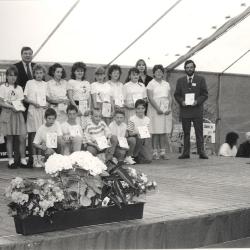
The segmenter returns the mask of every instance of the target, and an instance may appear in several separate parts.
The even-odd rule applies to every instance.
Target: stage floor
[[[249,179],[250,175],[250,159],[238,158],[234,158],[212,157],[208,160],[200,160],[197,155],[192,155],[191,159],[183,160],[177,160],[178,155],[171,155],[170,160],[162,161],[164,160],[156,161],[149,165],[136,165],[135,168],[141,170],[158,183],[158,190],[147,196],[145,206],[143,219],[138,222],[139,224],[148,223],[186,219],[193,217],[241,209],[246,209],[250,208],[250,183]],[[1,173],[0,178],[0,221],[0,246],[12,242],[34,240],[38,237],[42,240],[42,237],[54,237],[59,232],[42,234],[38,236],[22,236],[16,234],[13,219],[7,213],[7,202],[4,196],[4,190],[12,178],[17,176],[26,177],[36,177],[45,175],[43,170],[37,169],[28,170],[24,169],[10,170],[6,167],[6,163],[2,162],[0,164]],[[118,227],[127,226],[131,223],[136,223],[136,221],[129,222],[113,223],[113,228]],[[103,230],[102,225],[98,225],[90,230]],[[72,230],[67,230],[61,235],[72,234]],[[109,228],[112,228],[112,224],[109,224]]]

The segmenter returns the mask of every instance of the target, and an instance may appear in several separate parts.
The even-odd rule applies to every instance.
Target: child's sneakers
[[[157,151],[154,151],[153,154],[153,160],[159,160],[160,158],[160,157]]]
[[[131,156],[127,156],[124,161],[126,164],[132,165],[136,164],[136,163]]]
[[[166,150],[165,149],[161,149],[160,152],[160,158],[164,160],[169,160],[169,158],[166,153]]]

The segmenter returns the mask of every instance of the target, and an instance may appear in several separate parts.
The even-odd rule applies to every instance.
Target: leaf
[[[98,194],[101,194],[101,191],[102,185],[98,180],[85,178],[86,179],[84,179],[88,187],[90,188]]]
[[[124,181],[128,183],[131,187],[136,188],[133,183],[133,179],[129,176],[126,170],[122,168],[117,168],[114,172],[120,176]]]
[[[119,196],[122,201],[122,202],[126,204],[127,202],[124,194],[119,184],[119,181],[117,180],[115,180],[113,184],[113,188],[114,190],[116,195]]]
[[[117,198],[112,194],[111,193],[108,195],[106,196],[109,197],[115,204],[116,205],[120,208],[122,208],[121,205],[121,204]]]

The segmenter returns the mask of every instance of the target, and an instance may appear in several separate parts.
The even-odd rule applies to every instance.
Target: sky
[[[178,4],[129,49],[114,62],[121,65],[133,66],[139,58],[145,59],[147,65],[151,67],[155,64],[162,64],[166,66],[175,61],[179,56],[184,54],[203,39],[209,36],[228,20],[244,11],[250,4],[250,0],[178,0],[121,0],[80,0],[75,8],[36,56],[34,61],[57,62],[65,62],[72,63],[76,61],[83,61],[88,64],[107,64],[112,60],[161,16],[166,11],[178,1]],[[0,60],[20,60],[20,48],[25,45],[30,46],[36,52],[41,45],[75,2],[77,0],[0,0],[0,26],[2,34],[0,52]],[[198,70],[220,72],[226,68],[234,61],[249,49],[250,16],[241,23],[232,29],[212,44],[197,54],[193,58],[196,62]],[[247,65],[250,65],[250,52],[234,66],[226,72],[239,73],[248,73]]]

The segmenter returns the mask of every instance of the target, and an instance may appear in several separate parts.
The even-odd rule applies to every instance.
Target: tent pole
[[[34,54],[33,57],[34,59],[35,57],[45,45],[48,41],[53,35],[65,20],[77,5],[80,1],[81,0],[77,0],[69,10],[64,16],[62,19],[56,26],[44,41],[40,46]]]

